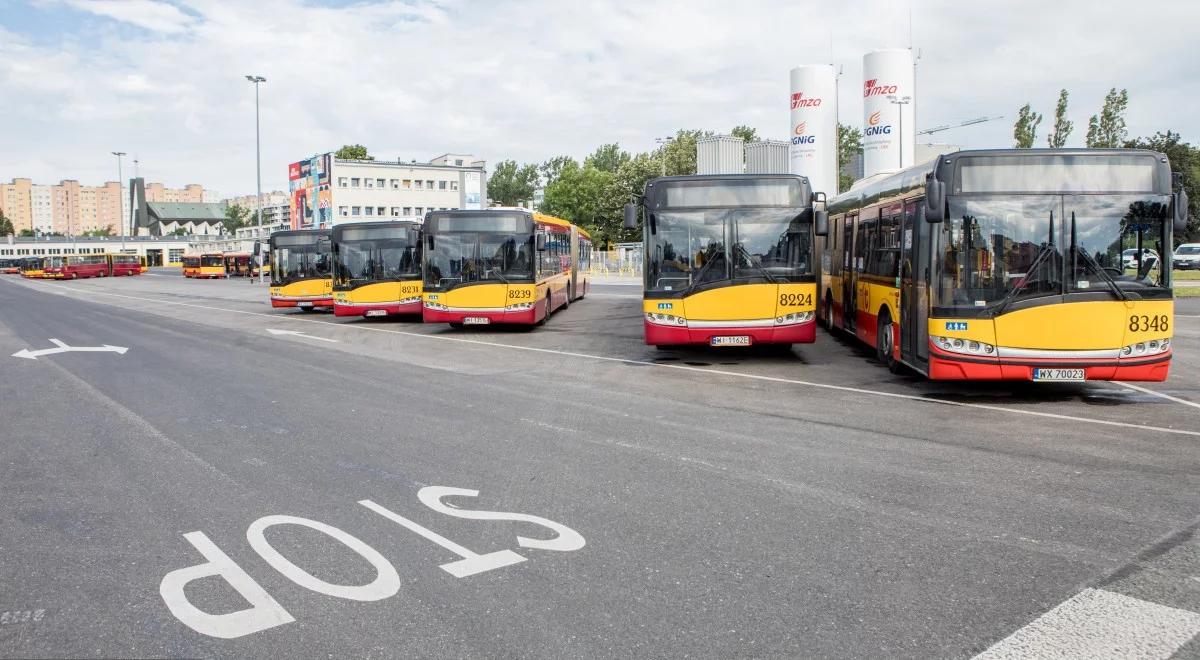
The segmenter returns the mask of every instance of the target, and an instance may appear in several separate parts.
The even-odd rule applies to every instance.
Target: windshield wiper
[[[997,316],[1003,313],[1020,292],[1025,289],[1030,280],[1030,275],[1036,275],[1036,271],[1049,256],[1057,253],[1057,249],[1053,242],[1043,244],[1035,258],[1027,268],[1026,272],[1019,285],[1013,288],[1005,297],[997,308],[993,312],[993,316]]]
[[[1082,255],[1086,264],[1096,271],[1119,299],[1124,301],[1130,299],[1113,279],[1108,274],[1100,264],[1077,244],[1076,217],[1074,210],[1071,215],[1071,239],[1073,263],[1072,264],[1072,277],[1076,277],[1077,265],[1074,260],[1078,255]]]
[[[737,249],[750,265],[761,273],[765,279],[774,284],[778,284],[781,283],[760,264],[755,263],[753,257],[741,244],[737,245]],[[735,266],[736,268],[740,266]]]

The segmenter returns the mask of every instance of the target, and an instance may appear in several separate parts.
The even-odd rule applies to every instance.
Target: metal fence
[[[593,275],[616,277],[642,277],[642,251],[639,244],[636,248],[623,248],[619,246],[617,250],[601,251],[593,251],[589,273]]]

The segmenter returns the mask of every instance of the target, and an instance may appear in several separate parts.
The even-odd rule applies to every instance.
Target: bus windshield
[[[381,227],[346,229],[340,235],[334,256],[333,271],[333,287],[347,289],[378,281],[395,281],[405,279],[416,279],[420,277],[420,249],[419,236],[415,228],[406,225],[397,227]]]
[[[512,213],[432,214],[424,227],[431,242],[424,247],[424,284],[433,289],[447,288],[466,283],[528,281],[534,280],[534,252],[533,223],[527,216]]]
[[[666,209],[655,214],[655,232],[650,235],[646,289],[650,290],[679,291],[703,284],[725,281],[762,279],[771,282],[808,281],[812,276],[810,223],[800,207],[779,209],[710,209],[678,210]]]
[[[941,227],[941,239],[935,259],[938,275],[934,284],[935,306],[1002,309],[1014,300],[1086,292],[1107,292],[1116,297],[1154,297],[1167,293],[1165,265],[1156,255],[1163,253],[1169,199],[1166,195],[1133,194],[1125,195],[978,195],[950,197],[948,217]],[[1122,262],[1123,251],[1134,248],[1133,262]]]
[[[203,267],[222,267],[224,264],[224,259],[222,255],[202,255],[200,259],[200,265]]]
[[[281,237],[272,241],[271,264],[271,276],[273,284],[280,285],[303,279],[323,279],[331,276],[330,240],[328,235],[306,235]]]

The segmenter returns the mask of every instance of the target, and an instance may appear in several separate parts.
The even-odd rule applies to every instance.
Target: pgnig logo
[[[791,140],[792,145],[811,144],[816,144],[815,136],[810,135],[806,135],[806,122],[801,122],[795,126]]]
[[[881,120],[881,112],[875,112],[868,117],[868,125],[864,132],[864,136],[891,135],[891,125],[879,125]]]

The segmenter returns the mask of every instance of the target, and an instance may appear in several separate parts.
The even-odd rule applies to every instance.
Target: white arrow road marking
[[[273,329],[268,328],[267,330],[270,334],[278,336],[283,335],[300,337],[333,343],[338,343],[338,340],[306,334],[298,331],[289,330]]]
[[[33,351],[26,349],[13,353],[11,357],[15,357],[35,360],[41,356],[70,352],[112,352],[124,355],[129,348],[110,345],[97,346],[93,347],[72,347],[59,340],[51,337],[49,341],[57,346],[54,348],[44,349]]]

